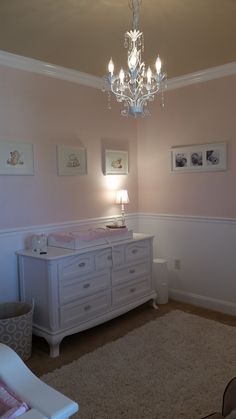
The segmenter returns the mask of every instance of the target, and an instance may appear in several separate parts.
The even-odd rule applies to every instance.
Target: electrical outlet
[[[174,259],[174,268],[178,270],[182,269],[181,268],[181,260],[179,259]]]

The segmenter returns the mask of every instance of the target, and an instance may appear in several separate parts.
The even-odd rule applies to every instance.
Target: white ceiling
[[[127,52],[124,48],[124,32],[131,29],[132,15],[128,5],[128,0],[0,0],[0,50],[6,51],[88,73],[97,76],[103,76],[107,70],[107,64],[111,55],[116,66],[125,66]],[[153,65],[158,52],[164,64],[164,68],[169,78],[189,73],[236,61],[236,0],[143,0],[140,12],[140,29],[144,32],[145,48],[143,59],[147,65]]]

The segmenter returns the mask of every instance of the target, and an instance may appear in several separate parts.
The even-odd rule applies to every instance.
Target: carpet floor
[[[41,377],[47,383],[79,403],[80,410],[77,416],[82,419],[197,419],[216,410],[220,410],[223,392],[227,383],[236,373],[236,331],[235,327],[219,323],[213,320],[204,319],[195,315],[175,310],[140,327],[120,338],[103,346],[73,362]]]

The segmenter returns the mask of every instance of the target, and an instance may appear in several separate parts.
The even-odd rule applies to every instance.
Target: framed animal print
[[[114,150],[105,150],[105,175],[124,175],[128,174],[128,151]]]
[[[34,175],[34,163],[33,148],[33,144],[27,143],[16,142],[8,141],[0,141],[0,175]]]
[[[58,144],[57,151],[58,175],[67,176],[87,175],[87,160],[86,149],[81,147],[59,146]]]

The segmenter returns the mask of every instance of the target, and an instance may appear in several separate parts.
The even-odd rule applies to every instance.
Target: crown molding
[[[0,51],[0,65],[8,66],[9,67],[55,78],[76,83],[90,87],[102,89],[103,82],[102,78],[85,73],[52,64],[34,59],[10,53],[4,51]],[[165,82],[166,90],[171,90],[179,88],[220,78],[233,75],[236,75],[236,62],[226,64],[185,75],[169,79]]]
[[[18,55],[17,55],[3,51],[0,51],[0,65],[2,65],[21,70],[32,72],[38,74],[47,76],[59,79],[76,83],[87,86],[96,88],[101,89],[102,85],[102,79],[98,77],[85,73],[52,64]]]
[[[189,74],[173,78],[166,81],[166,89],[171,90],[191,85],[208,81],[216,79],[233,75],[236,75],[236,62],[230,63],[214,67],[196,72]]]

